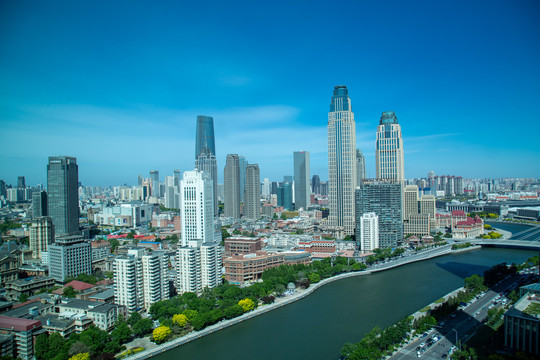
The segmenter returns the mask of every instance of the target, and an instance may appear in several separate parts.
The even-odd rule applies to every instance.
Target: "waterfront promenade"
[[[353,272],[341,274],[330,278],[324,279],[317,283],[313,284],[307,289],[298,289],[291,295],[276,298],[274,303],[267,305],[262,305],[252,311],[235,318],[228,320],[224,320],[199,331],[194,331],[186,335],[160,345],[156,345],[149,342],[148,337],[135,342],[147,349],[130,356],[129,359],[145,359],[169,350],[184,344],[241,322],[255,317],[304,298],[326,284],[339,280],[351,277],[368,275],[372,273],[386,270],[411,263],[449,254],[452,253],[451,245],[444,245],[437,248],[424,250],[417,253],[371,266],[370,268],[364,271]],[[470,248],[463,250],[470,250]]]

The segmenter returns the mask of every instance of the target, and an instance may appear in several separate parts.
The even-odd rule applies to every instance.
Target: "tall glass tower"
[[[226,158],[226,165],[224,171],[224,212],[226,217],[231,217],[236,219],[240,219],[240,181],[239,158],[238,154],[228,154]]]
[[[328,116],[328,150],[329,172],[329,210],[328,226],[337,231],[342,231],[346,235],[353,235],[355,226],[355,203],[356,171],[356,144],[354,115],[351,108],[351,103],[346,86],[335,86]]]
[[[357,171],[357,186],[360,186],[361,182],[366,178],[365,159],[364,155],[360,149],[356,149],[356,159],[357,165],[356,163]]]
[[[79,233],[79,208],[78,185],[78,166],[75,157],[61,156],[49,157],[47,169],[48,216],[52,218],[56,235],[67,235]]]
[[[295,197],[295,210],[302,208],[306,211],[310,204],[310,196],[311,194],[309,182],[310,178],[310,156],[309,152],[305,151],[301,151],[299,152],[294,152],[293,156],[294,164],[294,181],[295,185],[294,189]]]
[[[400,125],[398,124],[398,120],[394,112],[389,111],[382,113],[377,131],[376,144],[376,175],[377,179],[388,179],[400,181],[404,181],[404,162],[403,143]]]
[[[207,173],[207,174],[213,182],[214,215],[217,216],[219,212],[217,190],[217,165],[215,145],[213,117],[199,115],[197,116],[196,137],[195,162],[195,167],[200,171]]]

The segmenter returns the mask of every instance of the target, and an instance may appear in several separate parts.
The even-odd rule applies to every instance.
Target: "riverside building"
[[[376,175],[377,179],[389,179],[399,181],[404,181],[404,162],[403,143],[400,124],[398,124],[398,120],[394,112],[383,112],[377,129],[376,142]]]
[[[48,203],[48,215],[53,221],[56,234],[61,235],[79,234],[79,208],[78,185],[78,165],[75,157],[61,156],[49,157],[49,162],[47,166],[47,181]]]
[[[356,175],[356,128],[347,86],[335,86],[328,116],[328,153],[329,175],[329,208],[328,227],[340,234],[353,235],[355,227],[355,199]]]

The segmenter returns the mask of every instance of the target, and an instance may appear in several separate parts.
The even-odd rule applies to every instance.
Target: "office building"
[[[309,152],[305,151],[301,151],[299,152],[294,152],[293,161],[294,159],[294,176],[295,190],[294,188],[295,196],[295,209],[303,208],[306,211],[310,204],[310,197],[311,193],[310,188],[310,156]]]
[[[365,179],[359,188],[355,191],[356,199],[356,216],[357,242],[360,237],[358,233],[361,227],[361,219],[363,214],[373,212],[378,216],[379,222],[379,248],[394,247],[402,243],[403,237],[402,204],[402,185],[398,182],[387,180],[381,180]]]
[[[329,175],[329,209],[328,226],[334,230],[347,235],[353,235],[355,226],[355,197],[354,193],[356,185],[356,128],[350,100],[346,86],[335,86],[328,116],[328,153]]]
[[[261,197],[260,172],[258,164],[248,164],[246,167],[246,179],[243,215],[246,218],[255,220],[260,218],[260,201]]]
[[[270,196],[271,192],[271,186],[270,182],[268,178],[264,178],[262,188],[262,195],[263,197],[267,197]]]
[[[277,205],[284,208],[286,210],[293,210],[293,193],[292,184],[288,182],[286,182],[281,185],[277,190]]]
[[[157,170],[151,170],[150,173],[151,192],[151,196],[153,196],[157,198],[161,197],[160,188],[159,175],[159,171]]]
[[[239,156],[236,154],[228,154],[226,158],[226,163],[224,171],[224,199],[225,197],[224,207],[225,217],[240,218],[240,179]]]
[[[18,176],[18,184],[17,188],[21,189],[26,188],[25,179],[25,177],[23,176]]]
[[[129,314],[142,308],[149,310],[151,305],[159,301],[170,299],[168,276],[167,278],[168,262],[165,252],[161,251],[154,251],[150,253],[145,249],[139,247],[129,249],[126,255],[122,255],[115,258],[114,265],[114,287],[115,303],[126,306]]]
[[[404,181],[404,160],[403,143],[400,125],[398,124],[398,120],[394,112],[383,112],[377,129],[376,142],[376,175],[377,179],[387,179],[400,181]]]
[[[202,172],[196,170],[185,172],[181,184],[181,217],[182,227],[181,246],[178,247],[176,264],[177,272],[177,289],[179,293],[188,292],[201,293],[204,288],[211,288],[221,284],[221,249],[220,244],[221,234],[214,230],[213,223],[213,188],[212,181]]]
[[[360,229],[359,233],[360,237],[359,242],[359,249],[363,252],[370,252],[379,247],[379,220],[377,215],[373,211],[368,213],[364,213],[360,218]]]
[[[68,277],[75,277],[80,274],[92,274],[92,253],[90,243],[86,242],[81,235],[72,235],[70,236],[64,236],[56,237],[56,241],[48,247],[49,267],[49,275],[59,282],[63,282]]]
[[[403,204],[403,210],[404,232],[405,235],[414,235],[420,237],[430,235],[431,231],[435,226],[435,197],[432,195],[423,195],[419,199],[419,190],[417,185],[408,185],[404,187]]]
[[[48,247],[53,241],[55,236],[54,227],[52,220],[48,217],[37,217],[32,220],[30,228],[29,243],[30,250],[32,250],[32,257],[36,259],[42,260],[42,252],[48,252]]]
[[[49,162],[47,166],[47,178],[48,212],[48,216],[52,218],[55,229],[57,235],[79,234],[79,209],[78,186],[78,165],[75,157],[61,156],[54,157],[49,157]]]
[[[34,192],[32,195],[32,216],[34,219],[40,217],[44,216],[48,216],[48,202],[47,193],[44,191],[37,191],[39,192]]]
[[[215,144],[214,128],[213,117],[199,115],[197,117],[196,138],[195,161],[195,168],[208,174],[213,183],[214,204],[215,216],[218,216],[218,202],[217,179],[217,164]]]
[[[356,149],[356,161],[357,181],[357,186],[360,186],[361,181],[366,178],[365,158],[363,154],[360,149]]]

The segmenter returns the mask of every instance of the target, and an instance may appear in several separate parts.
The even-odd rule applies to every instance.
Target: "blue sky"
[[[374,147],[376,127],[382,111],[395,111],[403,130],[406,178],[425,177],[428,171],[467,177],[540,177],[540,30],[538,1],[491,1],[285,1],[259,2],[125,1],[99,2],[77,1],[2,1],[0,5],[0,178],[14,185],[19,175],[25,175],[27,184],[45,183],[47,156],[69,155],[78,157],[80,181],[87,185],[135,184],[138,173],[147,177],[150,170],[159,169],[161,180],[177,168],[183,171],[193,168],[196,115],[214,116],[218,170],[222,180],[225,155],[236,152],[261,167],[261,176],[276,180],[293,173],[293,151],[305,150],[311,152],[311,172],[327,180],[327,115],[334,85],[347,84],[357,125],[357,145],[366,155],[368,176],[375,176]]]

